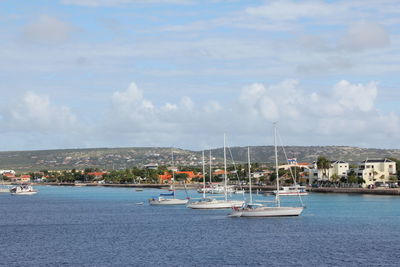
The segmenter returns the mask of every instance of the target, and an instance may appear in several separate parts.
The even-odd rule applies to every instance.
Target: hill
[[[107,170],[128,168],[133,167],[142,167],[146,164],[152,163],[160,165],[171,165],[171,152],[174,151],[175,166],[201,166],[201,151],[194,151],[175,148],[155,147],[142,147],[140,148],[104,148],[82,149],[47,150],[33,151],[14,151],[0,152],[0,169],[13,169],[21,171],[26,171],[48,169],[46,170],[69,169],[82,169],[90,167],[98,168]],[[367,158],[380,158],[387,157],[400,158],[400,149],[384,149],[362,148],[343,146],[291,146],[285,148],[286,153],[289,158],[297,158],[298,162],[314,162],[318,156],[324,156],[332,160],[342,160],[354,163],[358,162]],[[252,146],[251,153],[252,162],[265,163],[273,163],[274,159],[274,150],[273,146]],[[228,164],[232,162],[231,157],[237,162],[246,162],[247,158],[247,147],[233,147],[227,150]],[[223,148],[211,149],[214,164],[222,164],[223,154]],[[280,147],[280,162],[284,162],[284,156]],[[206,158],[210,154],[206,150]]]

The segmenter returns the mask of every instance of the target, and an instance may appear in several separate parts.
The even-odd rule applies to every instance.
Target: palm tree
[[[330,159],[329,161],[326,157],[322,156],[319,156],[317,160],[317,168],[322,170],[324,179],[325,178],[330,178],[326,176],[326,171],[330,169],[331,165]]]

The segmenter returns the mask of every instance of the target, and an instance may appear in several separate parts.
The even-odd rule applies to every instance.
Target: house
[[[329,169],[324,170],[322,169],[318,169],[316,161],[310,169],[305,169],[305,174],[308,179],[309,179],[309,183],[313,183],[317,181],[333,181],[332,177],[333,178],[336,177],[340,179],[341,178],[346,178],[349,168],[349,163],[339,160],[335,160],[337,161],[330,161],[331,165]]]
[[[4,179],[10,180],[14,178],[15,178],[15,173],[3,173],[2,175]]]
[[[87,173],[87,175],[95,177],[94,178],[94,180],[99,180],[103,178],[103,176],[107,174],[107,172],[103,172],[99,171],[101,172],[91,172]]]
[[[164,183],[171,180],[172,178],[172,174],[171,174],[167,171],[165,171],[164,174],[157,176],[159,177],[159,181],[160,183]]]
[[[396,162],[386,158],[382,159],[368,159],[363,161],[358,164],[358,167],[352,170],[356,175],[358,177],[364,179],[365,183],[364,186],[375,185],[377,182],[384,183],[392,182],[396,176]]]
[[[22,175],[18,177],[15,177],[15,176],[9,180],[11,180],[11,182],[27,183],[30,182],[31,178],[31,176],[29,175]]]
[[[15,175],[15,171],[13,170],[0,170],[0,175],[9,174],[11,174]]]
[[[143,168],[147,169],[151,169],[155,170],[158,169],[158,164],[156,163],[150,163],[143,166],[145,167]]]

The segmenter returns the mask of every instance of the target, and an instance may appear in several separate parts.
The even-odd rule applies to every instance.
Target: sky
[[[0,0],[0,143],[0,151],[108,147],[142,147],[146,146],[175,147],[198,150],[223,146],[224,132],[229,146],[273,145],[273,122],[278,122],[278,131],[284,145],[315,146],[326,145],[400,149],[400,2],[396,0],[297,1],[293,0],[252,1],[234,0],[42,0],[30,1]]]

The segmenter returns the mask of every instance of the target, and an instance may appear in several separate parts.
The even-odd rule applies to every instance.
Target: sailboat
[[[187,199],[179,199],[175,198],[175,170],[174,166],[173,151],[172,153],[172,178],[172,182],[171,193],[161,193],[158,197],[149,199],[149,204],[152,205],[185,205],[187,204],[189,200]],[[166,198],[166,196],[172,196],[172,198]]]
[[[293,216],[298,216],[303,212],[304,207],[299,207],[281,206],[280,199],[279,191],[278,158],[277,150],[276,133],[276,123],[274,123],[274,132],[275,154],[276,182],[277,190],[275,196],[275,201],[276,206],[264,206],[258,203],[253,203],[252,196],[251,184],[250,165],[250,153],[248,148],[249,181],[250,199],[250,203],[247,203],[240,208],[233,208],[233,211],[227,216],[234,217],[270,217]]]
[[[224,199],[208,198],[205,195],[205,177],[203,180],[204,185],[203,188],[203,197],[204,198],[199,201],[193,202],[188,204],[187,206],[188,208],[197,209],[227,209],[236,207],[240,207],[245,203],[243,202],[245,201],[228,199],[228,192],[227,177],[226,154],[226,149],[225,134],[224,136]],[[203,177],[204,175],[204,153],[203,155]],[[210,174],[211,176],[211,171]]]

